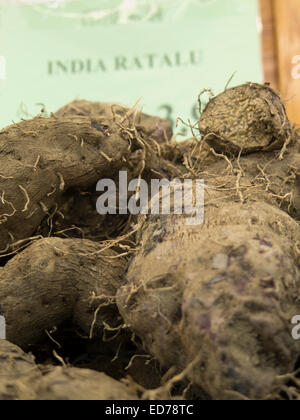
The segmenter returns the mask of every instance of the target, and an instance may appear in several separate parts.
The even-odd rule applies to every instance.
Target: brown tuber
[[[232,88],[227,90],[211,100],[207,105],[200,118],[199,125],[200,131],[206,142],[218,152],[222,153],[237,154],[241,152],[244,154],[259,151],[267,151],[284,148],[290,141],[291,137],[291,126],[287,116],[286,110],[277,93],[267,85],[262,85],[254,83],[247,83],[247,84]]]
[[[300,283],[299,260],[300,231],[297,223],[282,211],[263,203],[253,203],[248,205],[228,203],[222,207],[207,206],[204,226],[187,227],[183,216],[145,216],[139,239],[140,247],[128,270],[126,284],[119,289],[117,300],[119,309],[125,321],[143,341],[144,346],[166,369],[174,366],[182,370],[193,364],[189,377],[191,381],[199,386],[213,399],[260,399],[269,395],[275,395],[279,387],[276,378],[284,373],[292,372],[300,352],[300,343],[293,340],[289,326],[291,318],[300,311],[299,296]]]
[[[102,373],[84,369],[78,369],[70,367],[47,368],[36,365],[32,356],[27,355],[19,348],[6,341],[0,340],[0,368],[1,372],[0,383],[0,401],[7,400],[132,400],[137,399],[137,394],[126,385],[113,379]]]
[[[200,137],[179,143],[173,140],[170,122],[143,114],[138,109],[97,102],[73,101],[48,118],[37,118],[19,123],[0,131],[0,251],[11,258],[11,252],[18,254],[0,266],[0,304],[6,320],[8,341],[0,341],[0,399],[121,399],[142,398],[169,398],[179,391],[181,398],[187,398],[192,388],[196,398],[229,399],[299,398],[298,381],[292,373],[299,361],[300,342],[293,339],[291,319],[300,312],[300,180],[300,157],[299,136],[288,120],[284,106],[279,97],[269,86],[249,83],[225,91],[210,101],[199,119]],[[96,183],[103,178],[118,179],[119,171],[127,171],[129,180],[136,178],[145,180],[149,186],[152,179],[203,179],[205,183],[205,215],[203,225],[187,226],[185,215],[101,215],[96,214],[95,195]],[[82,356],[77,335],[71,360],[62,337],[62,356],[55,357],[64,367],[53,367],[51,331],[64,335],[66,326],[80,334],[84,351],[96,357],[77,365]],[[32,350],[42,364],[13,345]],[[105,372],[117,379],[127,378],[127,386],[97,371]],[[48,358],[41,362],[45,341]],[[93,367],[93,371],[69,366],[70,360],[73,366]],[[69,239],[55,237],[67,233]]]
[[[93,118],[104,118],[107,120],[115,119],[116,115],[121,116],[123,120],[128,120],[133,123],[139,133],[143,136],[152,138],[160,143],[164,143],[166,139],[170,140],[172,136],[172,127],[169,121],[155,116],[151,116],[140,112],[136,112],[136,108],[131,108],[117,104],[113,104],[98,102],[91,102],[83,100],[76,100],[58,110],[55,114],[58,117],[85,116]]]
[[[118,312],[114,303],[114,298],[117,290],[121,283],[126,265],[126,260],[119,257],[117,252],[107,249],[92,241],[76,239],[49,238],[37,241],[7,263],[5,267],[0,269],[0,299],[2,310],[6,319],[7,331],[7,339],[13,343],[24,348],[37,343],[45,336],[46,332],[66,321],[72,321],[76,327],[80,327],[88,337],[91,331],[96,310],[101,305],[101,310],[93,329],[93,334],[102,333],[104,321],[113,326],[118,322]]]

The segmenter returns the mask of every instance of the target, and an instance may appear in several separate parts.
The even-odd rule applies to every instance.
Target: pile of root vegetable
[[[292,338],[292,318],[300,313],[300,137],[288,118],[281,99],[269,86],[250,83],[230,89],[211,99],[203,110],[189,140],[177,142],[168,121],[142,114],[138,109],[103,103],[75,101],[48,117],[41,116],[12,125],[0,131],[0,304],[6,322],[6,340],[0,340],[0,400],[124,399],[300,399],[300,381],[297,371],[300,359],[300,342]],[[119,171],[127,171],[128,179],[144,180],[150,185],[152,179],[205,180],[205,215],[203,225],[188,226],[184,214],[99,215],[96,210],[98,180],[109,178],[118,181]]]

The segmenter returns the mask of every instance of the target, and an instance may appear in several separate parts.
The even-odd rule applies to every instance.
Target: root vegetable
[[[286,374],[292,372],[300,355],[300,342],[293,340],[291,319],[300,312],[300,229],[297,220],[300,216],[300,148],[299,137],[288,121],[284,106],[277,94],[267,86],[250,83],[226,91],[209,102],[199,120],[201,140],[192,139],[178,144],[170,140],[172,132],[169,122],[120,105],[74,101],[48,118],[38,117],[0,130],[0,254],[8,256],[26,248],[0,268],[0,305],[6,321],[8,342],[0,340],[0,399],[70,400],[77,399],[129,399],[137,397],[136,392],[101,373],[64,366],[59,368],[37,366],[33,358],[16,348],[15,344],[35,352],[46,335],[57,326],[63,325],[58,334],[65,334],[68,325],[97,340],[83,343],[84,353],[95,354],[95,358],[78,365],[101,370],[116,378],[124,377],[138,366],[145,366],[150,353],[162,368],[152,381],[132,374],[140,385],[136,385],[145,398],[172,396],[173,385],[187,378],[200,393],[214,399],[260,399],[278,396]],[[205,183],[205,217],[203,225],[188,226],[184,215],[143,215],[129,219],[127,215],[101,216],[96,213],[96,183],[103,178],[118,180],[120,171],[127,171],[128,182],[134,178],[143,179],[149,184],[155,178],[203,179]],[[76,352],[66,350],[66,361],[81,358]],[[103,341],[107,341],[105,355],[96,353]],[[163,371],[164,378],[158,389],[146,391],[143,386],[151,388],[158,385]],[[119,367],[100,367],[114,362],[119,358]],[[137,355],[133,342],[138,348],[141,339],[143,350]],[[67,235],[70,240],[45,236]],[[140,369],[144,377],[147,369]]]
[[[93,371],[86,369],[79,369],[68,367],[60,367],[47,369],[44,375],[35,363],[33,357],[25,354],[20,348],[6,341],[0,340],[0,367],[1,371],[0,384],[0,401],[3,400],[132,400],[137,399],[136,393],[124,384],[113,379],[102,373]]]
[[[101,131],[102,121],[82,117],[69,119],[43,118],[37,118],[8,127],[0,132],[0,148],[1,152],[0,163],[1,170],[0,183],[0,250],[5,253],[10,246],[31,236],[44,218],[49,219],[54,210],[58,209],[63,193],[70,188],[77,187],[87,188],[97,183],[99,179],[113,173],[122,165],[122,158],[128,154],[128,142],[120,136],[117,128],[110,125],[109,131],[105,132]]]
[[[211,100],[208,104],[200,117],[199,126],[201,134],[205,137],[206,142],[210,144],[218,153],[226,153],[237,154],[241,151],[244,154],[262,150],[266,151],[283,148],[289,143],[291,135],[291,126],[288,119],[285,108],[277,93],[267,85],[261,85],[253,83],[247,83],[247,84],[229,89]]]
[[[1,377],[9,377],[12,379],[17,379],[18,377],[39,372],[35,364],[34,356],[25,354],[24,351],[19,348],[11,343],[5,340],[0,340],[0,359],[1,373]]]
[[[41,377],[41,373],[35,363],[33,356],[27,355],[21,349],[5,340],[0,340],[0,369],[1,373],[0,378],[0,401],[7,400],[16,400],[23,399],[30,400],[34,399],[36,395],[31,383],[38,381]]]
[[[206,169],[210,175],[202,173],[208,187],[212,190],[212,200],[218,196],[216,204],[221,206],[226,202],[238,201],[243,203],[256,202],[266,202],[285,211],[293,217],[299,219],[300,215],[299,198],[300,190],[297,182],[300,164],[300,154],[297,146],[288,149],[282,161],[273,153],[260,152],[227,161],[221,156],[217,157],[217,161]],[[208,203],[212,201],[208,196]],[[201,174],[198,175],[202,178]]]
[[[89,335],[93,324],[93,335],[103,331],[103,320],[114,327],[118,322],[118,311],[113,303],[116,292],[121,283],[126,265],[126,260],[119,258],[117,253],[109,249],[105,250],[99,244],[86,240],[50,238],[38,241],[8,262],[5,267],[0,269],[0,300],[3,313],[6,319],[7,333],[7,340],[24,348],[36,343],[45,336],[46,331],[66,321],[71,321]],[[98,307],[98,316],[94,318]]]
[[[64,216],[60,211],[61,206],[69,199],[69,190],[79,193],[96,189],[97,182],[103,178],[115,179],[120,170],[128,170],[128,179],[143,175],[148,179],[152,177],[172,177],[180,172],[162,157],[159,142],[166,142],[165,135],[169,122],[155,117],[151,117],[117,105],[113,115],[111,104],[93,104],[85,102],[77,106],[85,112],[79,112],[76,106],[76,113],[81,113],[85,116],[73,115],[73,104],[68,106],[50,118],[39,117],[10,126],[0,132],[0,252],[4,255],[21,246],[35,234],[42,221],[46,222],[52,235],[53,219],[57,214],[61,220]],[[71,214],[69,227],[60,220],[63,229],[72,228],[74,219]],[[155,132],[157,127],[162,136],[157,138]],[[89,229],[95,228],[95,222]],[[102,232],[103,237],[108,232]]]
[[[100,117],[108,120],[112,120],[118,116],[133,123],[140,134],[146,137],[150,137],[159,142],[164,143],[166,139],[170,140],[172,136],[172,130],[171,123],[167,120],[154,116],[152,116],[142,113],[134,108],[131,108],[116,104],[103,103],[99,102],[91,102],[83,100],[76,100],[58,110],[55,115],[59,117],[82,116],[86,116],[98,118]]]
[[[138,399],[137,394],[132,390],[122,383],[117,381],[102,373],[86,369],[68,368],[56,368],[41,379],[36,388],[37,400],[49,400],[53,401],[60,400],[73,400],[80,401],[87,400],[91,401],[100,400],[134,400]]]
[[[300,311],[299,300],[300,277],[299,268],[299,252],[300,234],[298,224],[283,212],[265,203],[239,204],[228,204],[220,208],[209,207],[206,211],[206,217],[203,227],[187,227],[182,216],[150,216],[144,223],[139,241],[140,248],[127,273],[127,283],[119,289],[117,300],[119,309],[125,321],[143,341],[145,348],[166,367],[174,366],[182,370],[193,364],[189,377],[192,382],[198,385],[213,399],[260,398],[275,394],[279,387],[277,376],[293,371],[300,351],[300,343],[294,341],[291,335],[290,320]]]
[[[185,177],[205,180],[207,195],[205,204],[222,207],[225,203],[240,202],[244,203],[259,202],[266,202],[285,211],[296,219],[300,219],[300,186],[299,182],[300,152],[299,134],[293,130],[290,144],[283,155],[282,160],[278,159],[278,151],[264,151],[254,152],[250,154],[234,156],[228,156],[224,153],[218,153],[203,140],[199,141],[195,139],[184,142],[180,147],[174,146],[170,149],[167,155],[169,159],[175,159],[177,165],[184,164],[188,173]]]

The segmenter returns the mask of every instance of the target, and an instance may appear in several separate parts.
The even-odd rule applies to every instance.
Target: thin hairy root
[[[189,363],[185,369],[180,373],[176,375],[170,379],[163,385],[159,388],[154,390],[146,390],[143,394],[142,399],[147,400],[155,400],[170,399],[172,389],[175,384],[184,380],[190,373],[193,369],[199,362],[200,357],[196,357],[193,361]]]
[[[22,211],[23,212],[27,212],[28,210],[29,205],[30,203],[30,199],[28,194],[25,188],[20,185],[17,186],[22,190],[22,191],[24,194],[26,201],[24,208]]]

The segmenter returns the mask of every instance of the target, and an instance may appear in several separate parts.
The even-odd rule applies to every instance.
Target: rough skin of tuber
[[[0,299],[2,310],[6,319],[7,329],[7,339],[15,344],[25,348],[38,342],[46,333],[45,331],[66,321],[71,321],[89,336],[96,309],[103,303],[103,307],[92,330],[94,334],[102,330],[104,321],[114,326],[118,318],[118,312],[113,302],[117,290],[121,283],[126,265],[126,260],[119,258],[115,251],[103,249],[99,244],[87,240],[71,239],[48,238],[36,242],[7,263],[5,267],[0,269]]]
[[[254,83],[248,83],[227,90],[211,100],[208,104],[200,117],[199,126],[201,134],[204,136],[206,141],[219,153],[231,153],[238,154],[241,150],[243,154],[258,151],[265,151],[284,148],[289,144],[291,137],[291,125],[288,119],[285,108],[278,94],[267,85],[262,85]]]
[[[137,399],[136,393],[124,384],[113,379],[102,373],[93,371],[86,369],[78,369],[70,367],[43,368],[36,365],[32,356],[27,355],[18,347],[6,341],[0,340],[0,368],[1,372],[0,383],[0,401],[7,400],[132,400]]]
[[[83,117],[58,119],[53,117],[49,119],[38,117],[32,120],[25,121],[6,128],[0,132],[0,165],[1,169],[0,186],[0,248],[2,252],[9,249],[10,245],[31,236],[44,218],[49,218],[55,207],[59,206],[62,195],[67,189],[77,187],[87,188],[108,174],[113,174],[121,165],[122,158],[128,154],[128,142],[120,136],[117,127],[110,125],[109,131],[105,133],[100,129],[103,121]],[[113,157],[110,162],[109,157]]]
[[[187,227],[182,216],[155,216],[145,217],[139,241],[140,247],[128,270],[127,283],[119,289],[117,300],[119,309],[126,322],[143,341],[145,348],[166,367],[177,366],[180,370],[185,368],[191,363],[195,363],[189,379],[198,385],[213,399],[223,399],[248,398],[259,399],[275,393],[278,385],[276,379],[279,375],[293,371],[300,351],[300,343],[294,341],[291,335],[290,320],[300,311],[299,298],[300,279],[299,264],[299,252],[300,234],[298,224],[283,212],[265,203],[246,204],[227,204],[220,208],[208,207],[203,227]]]

